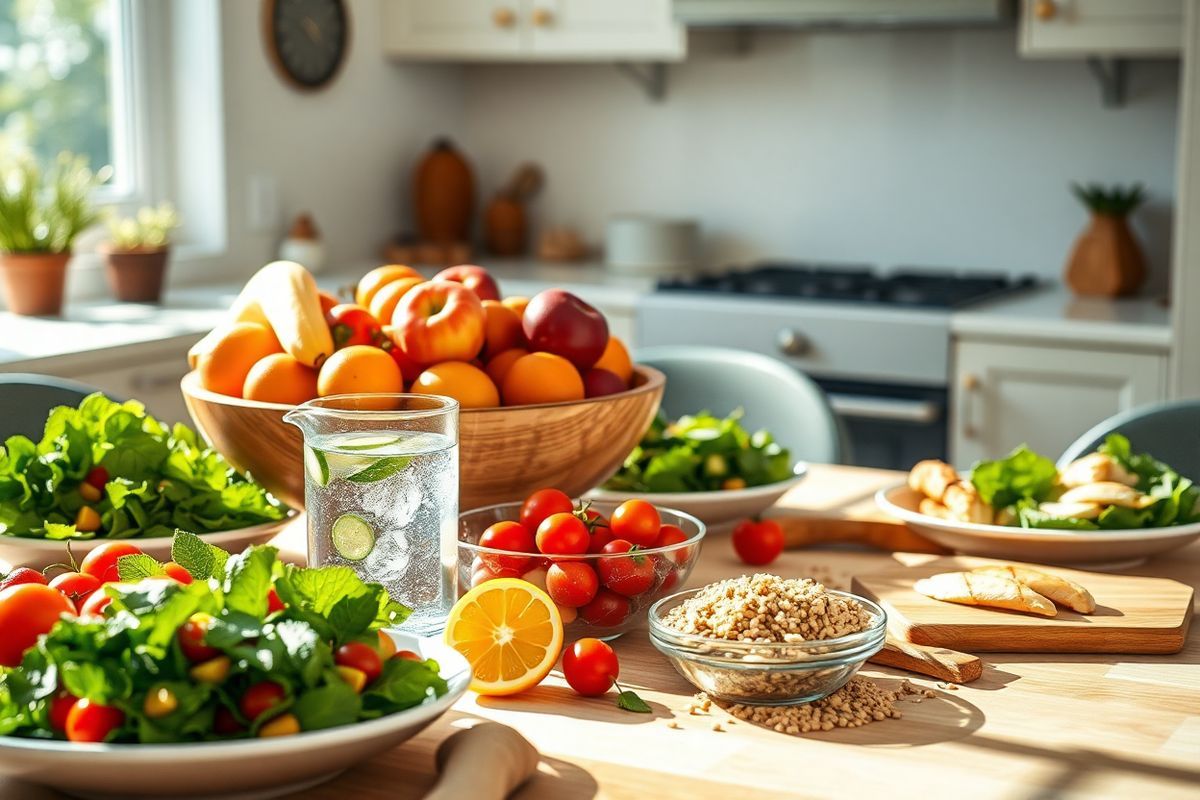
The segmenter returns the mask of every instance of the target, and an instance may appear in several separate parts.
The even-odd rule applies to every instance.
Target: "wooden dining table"
[[[849,729],[793,736],[733,719],[715,705],[707,712],[689,713],[695,691],[651,645],[643,626],[612,643],[620,661],[620,682],[646,699],[653,713],[633,713],[617,708],[614,693],[594,699],[576,696],[556,669],[541,685],[520,695],[493,699],[468,692],[451,711],[409,742],[295,796],[323,800],[421,798],[436,781],[435,751],[456,729],[487,719],[512,727],[537,747],[542,759],[534,776],[512,796],[519,798],[797,797],[1048,798],[1053,797],[1200,798],[1200,641],[1194,632],[1178,654],[1161,656],[986,653],[982,678],[952,689],[936,680],[869,664],[860,673],[891,689],[906,678],[935,694],[921,702],[898,701],[904,716]],[[871,499],[876,490],[904,479],[898,472],[816,464],[805,481],[781,499],[771,515],[803,517],[818,527],[883,522]],[[843,548],[787,550],[768,570],[786,577],[817,576],[835,586],[848,586],[851,576],[932,558],[928,555]],[[748,571],[733,553],[728,528],[710,530],[689,585],[695,586]],[[1129,569],[1127,573],[1171,578],[1195,586],[1200,585],[1200,547],[1198,543]],[[276,540],[283,550],[303,550],[304,524],[300,518]]]

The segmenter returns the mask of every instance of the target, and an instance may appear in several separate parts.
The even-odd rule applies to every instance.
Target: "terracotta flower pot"
[[[1078,295],[1117,297],[1131,295],[1140,287],[1146,276],[1145,258],[1124,217],[1107,214],[1093,214],[1090,225],[1077,239],[1069,259],[1065,275],[1065,282]]]
[[[63,303],[66,271],[71,255],[70,251],[58,253],[0,253],[0,282],[6,307],[12,313],[35,316],[56,316],[61,314]]]
[[[103,245],[101,251],[105,257],[107,281],[114,296],[118,301],[155,303],[160,302],[169,254],[169,247],[128,251],[115,251]]]

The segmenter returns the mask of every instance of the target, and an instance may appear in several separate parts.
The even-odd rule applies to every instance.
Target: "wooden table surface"
[[[906,676],[938,693],[936,699],[901,703],[903,718],[827,733],[789,736],[739,721],[731,725],[723,712],[691,717],[687,706],[694,691],[649,644],[644,628],[625,635],[613,644],[621,662],[621,680],[651,704],[652,715],[617,710],[611,696],[586,700],[572,693],[557,670],[536,690],[511,698],[480,698],[469,692],[448,715],[404,745],[300,796],[325,800],[421,797],[435,780],[433,755],[439,743],[457,727],[482,717],[515,727],[542,752],[539,774],[513,796],[520,798],[787,796],[899,796],[993,798],[1080,796],[1163,798],[1200,797],[1200,644],[1194,632],[1181,653],[1169,656],[1118,656],[986,654],[983,678],[953,691],[939,689],[936,681],[869,664],[862,673],[890,687]],[[898,472],[816,465],[809,478],[781,501],[777,513],[860,517],[877,515],[871,497],[876,489],[899,480]],[[816,574],[847,585],[852,574],[930,557],[844,550],[788,551],[769,569],[789,578]],[[690,583],[697,585],[745,571],[732,553],[727,530],[711,532]],[[1200,584],[1200,546],[1193,546],[1129,571]],[[286,546],[295,546],[300,526],[283,535]],[[725,732],[710,729],[720,719]]]

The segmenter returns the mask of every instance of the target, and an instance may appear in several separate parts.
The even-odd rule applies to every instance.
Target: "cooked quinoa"
[[[760,643],[798,642],[831,639],[862,631],[871,626],[871,614],[856,600],[829,594],[824,585],[810,579],[786,579],[773,575],[760,573],[710,584],[668,612],[663,619],[665,625],[683,633],[716,639]]]

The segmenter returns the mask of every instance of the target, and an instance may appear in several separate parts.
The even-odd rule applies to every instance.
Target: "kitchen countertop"
[[[1076,297],[1060,284],[1001,299],[953,313],[950,320],[952,334],[962,337],[1015,340],[1036,340],[1101,347],[1170,350],[1172,337],[1169,309],[1158,298],[1135,298],[1116,300]]]
[[[983,678],[950,691],[933,680],[870,664],[862,673],[892,688],[904,676],[937,694],[919,704],[901,701],[903,717],[825,733],[789,736],[739,721],[732,725],[722,712],[688,715],[693,687],[678,676],[649,643],[644,630],[635,630],[613,643],[621,664],[621,681],[651,704],[653,714],[634,714],[616,709],[612,695],[587,700],[572,694],[557,670],[533,691],[507,698],[481,698],[469,692],[448,714],[411,741],[298,796],[313,799],[421,797],[435,780],[433,756],[439,743],[465,720],[486,718],[514,727],[541,750],[542,767],[516,798],[801,796],[1010,798],[1051,796],[1194,798],[1200,777],[1200,636],[1193,632],[1182,653],[1169,656],[986,654]],[[879,518],[870,498],[876,489],[899,481],[902,473],[814,464],[808,479],[782,499],[778,511]],[[770,568],[785,577],[831,572],[831,583],[849,583],[849,575],[922,560],[928,556],[852,551],[787,551]],[[723,532],[711,532],[689,585],[744,573]],[[1200,545],[1194,545],[1127,572],[1174,578],[1194,586],[1200,584]],[[293,551],[303,547],[303,520],[281,535],[280,544]],[[725,731],[710,730],[719,719]],[[673,717],[680,729],[666,727]]]

